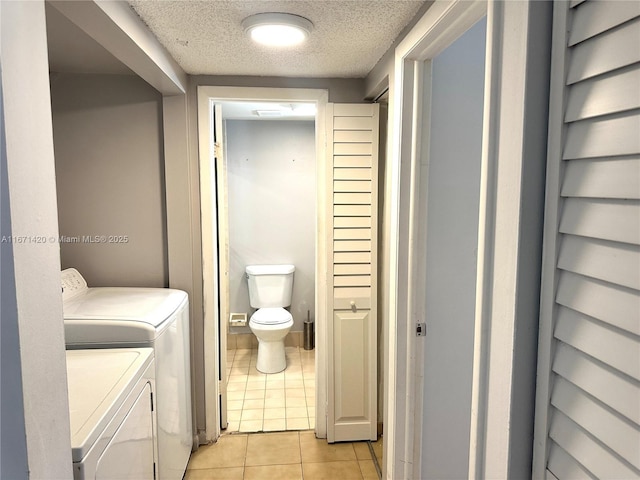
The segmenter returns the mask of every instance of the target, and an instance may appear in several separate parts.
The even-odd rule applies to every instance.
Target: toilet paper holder
[[[231,313],[229,319],[229,323],[231,327],[242,327],[247,325],[247,313]]]

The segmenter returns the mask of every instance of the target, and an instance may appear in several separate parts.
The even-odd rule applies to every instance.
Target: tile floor
[[[228,427],[226,432],[269,432],[291,430],[306,430],[315,428],[315,350],[307,351],[299,347],[285,347],[287,362],[287,368],[282,372],[274,374],[263,374],[256,369],[257,349],[239,349],[227,351],[227,373],[228,377],[227,392],[227,407]]]
[[[255,434],[225,434],[214,444],[201,447],[191,457],[184,480],[223,479],[272,479],[285,480],[302,479],[306,480],[329,479],[349,480],[353,479],[368,480],[378,480],[378,475],[367,442],[328,444],[324,439],[316,439],[313,431]],[[373,444],[375,448],[380,441]]]

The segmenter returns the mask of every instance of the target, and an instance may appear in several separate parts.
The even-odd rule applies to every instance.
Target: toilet
[[[251,307],[259,309],[250,317],[249,325],[258,340],[257,370],[263,373],[277,373],[286,369],[286,362],[284,340],[293,325],[292,315],[284,308],[291,305],[293,285],[293,275],[296,268],[292,265],[255,265],[246,267],[246,274],[248,281],[249,297]]]

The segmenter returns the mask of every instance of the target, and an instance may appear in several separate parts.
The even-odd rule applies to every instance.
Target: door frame
[[[390,126],[391,189],[390,284],[388,345],[389,353],[385,425],[384,478],[419,478],[421,462],[423,363],[423,343],[415,335],[415,323],[425,321],[419,293],[425,284],[424,269],[417,260],[425,257],[425,244],[420,242],[419,200],[427,184],[420,181],[419,166],[423,125],[423,100],[421,91],[427,63],[487,14],[487,40],[478,247],[469,465],[469,478],[508,478],[515,451],[520,463],[526,463],[526,444],[517,453],[520,430],[513,433],[514,386],[524,385],[527,395],[531,393],[531,411],[535,389],[535,358],[516,362],[513,348],[520,344],[529,351],[533,345],[523,343],[524,333],[515,330],[524,304],[532,310],[525,320],[537,323],[537,305],[539,297],[535,253],[541,249],[541,237],[523,240],[526,230],[539,227],[544,196],[544,166],[527,167],[527,189],[522,178],[526,162],[535,154],[544,154],[546,147],[546,108],[544,100],[532,104],[531,93],[544,95],[548,77],[544,32],[550,25],[550,7],[534,1],[510,2],[475,0],[436,0],[396,49],[394,71],[390,79],[392,122]],[[530,39],[536,30],[542,33],[542,47],[536,47]],[[529,261],[525,257],[524,246],[532,248]]]
[[[200,197],[201,223],[203,227],[214,218],[211,183],[203,177],[210,169],[203,168],[203,159],[211,159],[212,110],[215,102],[249,101],[302,102],[316,103],[317,108],[315,127],[317,189],[316,208],[317,220],[316,243],[315,334],[316,394],[316,423],[315,430],[317,438],[326,438],[327,431],[326,418],[327,382],[327,352],[326,319],[328,234],[327,223],[327,195],[329,178],[327,174],[325,149],[326,141],[325,121],[328,91],[324,89],[198,86],[197,93],[199,160],[201,193]],[[220,408],[218,400],[220,391],[219,383],[220,365],[216,360],[220,354],[220,335],[217,304],[213,301],[215,282],[211,272],[203,273],[204,349],[205,436],[207,442],[215,441],[220,435]],[[212,241],[205,242],[203,237],[201,259],[210,258],[214,255]]]

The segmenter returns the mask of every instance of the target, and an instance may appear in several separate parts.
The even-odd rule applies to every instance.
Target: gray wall
[[[51,74],[51,84],[60,236],[107,235],[107,243],[61,243],[62,268],[75,267],[84,275],[90,286],[136,286],[163,287],[168,285],[162,116],[162,96],[137,76],[64,74]],[[109,236],[127,236],[125,243],[109,243]]]
[[[244,274],[246,265],[257,264],[293,264],[296,268],[291,312],[294,318],[293,331],[301,331],[308,309],[314,317],[315,301],[316,185],[315,128],[313,121],[255,121],[227,120],[226,125],[226,145],[228,172],[228,190],[230,271],[229,275],[231,312],[246,312],[250,315],[254,311],[249,304],[247,281]],[[232,333],[249,332],[248,328],[232,328]]]
[[[483,19],[433,60],[431,96],[432,100],[427,199],[427,248],[426,315],[427,331],[425,351],[422,464],[422,478],[456,479],[468,477],[474,330],[474,323],[482,130],[486,20]]]

